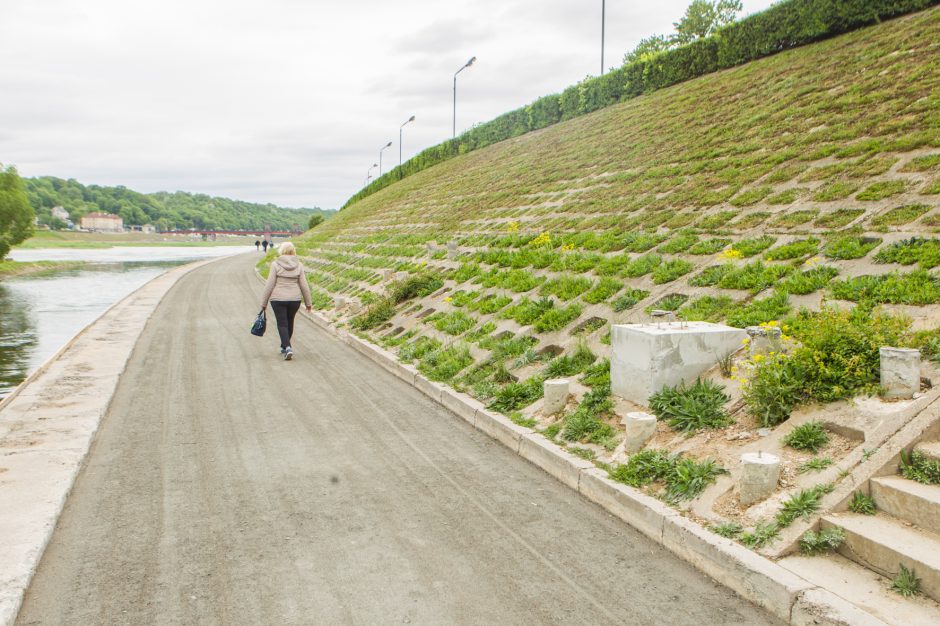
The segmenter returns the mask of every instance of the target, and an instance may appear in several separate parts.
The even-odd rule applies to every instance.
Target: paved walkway
[[[262,340],[247,333],[260,285],[250,272],[257,257],[248,255],[210,264],[184,277],[163,301],[143,333],[20,612],[18,624],[696,624],[773,624],[771,617],[727,591],[324,332],[298,320],[294,362],[281,361],[273,328]]]

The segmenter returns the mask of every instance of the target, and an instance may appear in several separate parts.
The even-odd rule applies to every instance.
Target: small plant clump
[[[668,502],[675,504],[681,501],[694,499],[709,485],[715,482],[719,475],[728,472],[713,460],[709,459],[701,461],[670,454],[662,450],[646,449],[630,457],[627,463],[618,466],[609,472],[612,479],[634,487],[642,487],[657,482],[662,482],[666,488],[658,495]]]
[[[822,530],[817,533],[811,531],[807,531],[800,540],[800,549],[802,554],[811,556],[826,553],[836,550],[845,540],[845,534],[844,530],[838,527],[833,527]]]
[[[689,254],[696,255],[707,255],[714,254],[724,249],[727,245],[731,243],[731,239],[715,238],[711,238],[700,241],[694,244],[688,251]]]
[[[743,530],[743,526],[739,523],[731,521],[732,522],[724,522],[710,527],[711,531],[720,536],[731,539],[737,538]]]
[[[819,240],[811,237],[810,239],[800,240],[788,243],[771,249],[764,254],[764,258],[771,261],[778,260],[787,260],[806,257],[816,254],[819,244]]]
[[[929,206],[922,204],[911,204],[894,208],[872,219],[871,223],[874,228],[883,229],[892,226],[898,226],[906,224],[922,216],[930,210]]]
[[[891,588],[904,597],[913,597],[919,594],[921,589],[921,579],[917,577],[914,571],[900,564],[898,575],[892,581]]]
[[[874,260],[879,263],[897,263],[903,265],[910,265],[917,262],[922,269],[931,269],[940,264],[940,239],[933,239],[914,237],[909,239],[891,244],[883,248],[874,256]]]
[[[921,451],[915,449],[912,451],[902,451],[899,469],[902,476],[909,479],[923,484],[932,485],[940,484],[940,460],[930,458]]]
[[[879,238],[872,238],[853,236],[841,236],[830,240],[823,249],[823,255],[830,259],[841,260],[849,260],[861,258],[865,256],[880,244],[882,240]]]
[[[771,543],[779,538],[780,527],[776,521],[771,520],[758,523],[753,530],[741,533],[739,537],[739,541],[748,548],[755,549],[761,548]]]
[[[821,423],[817,421],[813,421],[800,425],[789,432],[783,439],[783,443],[793,448],[801,450],[806,450],[816,453],[826,445],[829,441],[829,437],[828,433]]]
[[[856,195],[856,199],[862,201],[877,201],[902,193],[905,189],[905,185],[904,181],[886,181],[874,183]]]
[[[628,288],[626,291],[613,301],[612,305],[614,312],[621,312],[631,308],[639,302],[649,296],[649,291],[641,289]]]
[[[695,267],[692,263],[683,259],[673,259],[660,264],[653,270],[652,274],[653,282],[658,285],[671,282],[684,275],[690,272]]]
[[[797,470],[801,475],[810,471],[821,471],[827,468],[833,464],[833,459],[826,457],[817,457],[807,461],[799,466]]]
[[[814,513],[818,511],[822,497],[833,490],[833,485],[818,485],[812,488],[801,490],[785,501],[775,518],[780,527],[787,527],[799,518],[807,519]]]
[[[666,420],[670,427],[681,432],[690,433],[707,428],[721,428],[730,424],[730,419],[724,407],[725,403],[731,398],[723,391],[723,386],[706,379],[699,378],[690,387],[682,383],[674,387],[666,387],[649,397],[649,408],[660,420]]]
[[[874,515],[877,510],[876,504],[872,498],[860,491],[855,491],[849,505],[849,510],[855,513],[867,515]]]
[[[563,328],[580,316],[582,308],[576,304],[572,304],[565,307],[555,307],[548,310],[536,320],[533,326],[536,332],[541,333],[554,331]]]
[[[775,243],[776,238],[768,235],[764,235],[759,237],[742,239],[733,244],[731,249],[739,253],[744,257],[749,257],[761,253]]]
[[[418,369],[432,380],[442,382],[450,381],[463,369],[473,363],[473,359],[466,345],[460,344],[454,344],[449,346],[435,350],[426,354],[418,365]]]

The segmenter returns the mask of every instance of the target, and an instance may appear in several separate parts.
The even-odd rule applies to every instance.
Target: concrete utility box
[[[921,354],[919,350],[890,347],[880,347],[880,379],[881,385],[884,389],[884,398],[889,399],[911,399],[920,389]]]
[[[613,325],[611,335],[611,385],[613,393],[625,399],[646,406],[649,396],[667,386],[674,386],[681,382],[690,383],[717,363],[719,359],[740,348],[747,335],[743,330],[722,325],[705,322]]]

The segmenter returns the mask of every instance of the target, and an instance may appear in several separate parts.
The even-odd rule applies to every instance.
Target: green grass
[[[849,503],[849,510],[855,513],[867,515],[874,515],[877,510],[876,504],[872,498],[860,491],[853,492],[852,498]]]
[[[879,238],[869,238],[854,236],[842,236],[831,239],[826,245],[823,250],[823,255],[830,259],[841,260],[850,260],[864,257],[874,249],[879,246],[882,240]]]
[[[603,277],[586,293],[581,298],[586,302],[592,304],[596,304],[607,300],[623,288],[623,283],[608,277]]]
[[[907,224],[913,221],[926,213],[930,210],[930,206],[923,204],[911,204],[894,208],[873,218],[870,224],[876,229],[881,229],[893,226],[899,226]]]
[[[836,181],[819,189],[813,194],[812,199],[821,202],[830,202],[847,198],[858,190],[858,184],[844,181]]]
[[[816,254],[819,244],[819,240],[811,237],[810,239],[800,240],[788,243],[771,249],[764,254],[764,258],[772,261],[787,260],[807,257]]]
[[[750,257],[759,254],[774,244],[777,238],[767,235],[763,235],[755,238],[747,238],[739,240],[732,245],[731,249],[736,251],[744,257]]]
[[[705,295],[689,302],[679,309],[677,314],[680,319],[687,321],[700,321],[717,322],[723,319],[728,312],[732,309],[735,303],[731,297],[727,296],[717,296]]]
[[[832,527],[819,532],[807,531],[801,538],[799,543],[801,553],[809,556],[813,556],[834,551],[845,541],[845,533],[840,527]]]
[[[690,433],[705,429],[723,428],[731,422],[724,406],[730,399],[721,386],[709,380],[698,379],[690,387],[682,383],[674,387],[666,387],[650,396],[648,403],[651,411],[661,420],[665,420],[671,428],[686,433]]]
[[[671,282],[690,272],[694,266],[691,262],[683,259],[672,259],[657,266],[652,273],[653,282],[658,285]]]
[[[649,291],[640,289],[628,288],[626,291],[613,301],[612,308],[617,312],[625,311],[633,307],[639,302],[649,296]]]
[[[897,263],[903,265],[910,265],[916,263],[923,269],[931,269],[940,264],[940,240],[914,237],[909,239],[897,242],[884,247],[874,256],[874,260],[879,263]]]
[[[887,181],[885,182],[878,182],[872,184],[856,195],[856,199],[862,201],[878,201],[901,193],[905,190],[906,184],[902,181]]]
[[[742,532],[739,536],[739,541],[748,548],[755,549],[761,548],[769,545],[779,538],[780,528],[776,521],[764,521],[757,524],[753,530]]]
[[[551,279],[542,284],[540,291],[540,295],[554,295],[563,301],[567,301],[572,299],[591,289],[592,283],[588,278],[577,276],[564,277]]]
[[[833,464],[832,458],[824,457],[816,457],[800,465],[797,470],[799,474],[807,473],[811,471],[821,471],[827,468]]]
[[[765,298],[752,300],[749,304],[731,311],[728,315],[726,321],[729,325],[740,328],[757,325],[782,319],[791,311],[788,295],[784,292],[779,292]]]
[[[828,485],[819,485],[813,488],[801,490],[784,501],[775,519],[780,527],[787,527],[798,519],[808,519],[819,510],[823,496],[832,491],[832,487]]]
[[[921,579],[917,577],[913,570],[910,570],[902,564],[899,564],[899,574],[892,580],[891,588],[902,596],[908,598],[916,596],[921,593]]]
[[[809,451],[816,453],[829,443],[829,434],[820,422],[816,421],[810,421],[795,428],[783,438],[782,442],[786,445],[796,449]]]
[[[717,253],[723,249],[731,243],[731,239],[715,238],[711,238],[702,240],[694,244],[688,249],[688,253],[694,255],[708,255]]]
[[[871,304],[905,304],[921,306],[940,302],[940,278],[923,270],[917,270],[907,273],[896,272],[878,276],[868,275],[834,281],[828,287],[833,298]]]
[[[627,462],[614,468],[609,472],[612,479],[634,487],[642,487],[662,482],[664,489],[656,495],[673,504],[696,498],[726,470],[710,459],[698,461],[694,459],[669,454],[663,450],[647,449],[632,455]]]
[[[899,467],[900,474],[906,478],[923,484],[932,485],[940,484],[940,460],[932,459],[915,449],[912,452],[902,451]]]

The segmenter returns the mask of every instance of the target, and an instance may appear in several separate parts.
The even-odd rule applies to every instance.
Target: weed
[[[802,474],[811,471],[821,471],[827,468],[833,464],[833,459],[826,457],[817,457],[807,461],[799,466],[797,469],[798,473]]]
[[[768,235],[764,235],[759,237],[742,239],[732,244],[732,249],[738,252],[744,257],[749,257],[761,253],[775,243],[776,238]]]
[[[623,288],[623,284],[615,279],[606,277],[602,277],[592,289],[583,295],[582,299],[591,304],[596,304],[605,301]]]
[[[902,193],[905,189],[905,185],[904,181],[886,181],[882,182],[876,182],[857,194],[856,199],[862,201],[877,201]]]
[[[709,529],[716,534],[725,538],[734,539],[738,537],[743,530],[743,526],[736,522],[730,521],[732,522],[723,522],[719,524],[710,526]]]
[[[630,456],[627,463],[617,466],[613,471],[609,472],[612,479],[630,486],[639,487],[649,485],[655,481],[664,479],[675,462],[675,458],[665,451],[656,449],[647,449]]]
[[[455,336],[462,334],[471,328],[476,324],[475,319],[460,310],[442,314],[433,321],[435,328],[450,335]]]
[[[864,209],[839,209],[822,215],[815,220],[814,225],[821,228],[832,229],[836,229],[844,227],[865,213]]]
[[[509,383],[499,389],[488,408],[507,414],[520,409],[532,403],[542,396],[544,379],[539,376],[534,376],[521,383]]]
[[[829,442],[829,434],[820,422],[816,421],[812,421],[801,425],[790,431],[783,439],[784,444],[796,449],[803,450],[807,450],[816,453]]]
[[[777,281],[791,272],[791,268],[781,264],[765,264],[761,261],[754,262],[731,270],[724,274],[718,283],[719,287],[728,289],[751,290],[755,293],[774,285]]]
[[[700,241],[692,246],[688,251],[689,254],[696,255],[707,255],[714,254],[724,249],[727,245],[731,243],[731,239],[715,238],[711,238]]]
[[[683,259],[673,259],[660,264],[653,270],[652,275],[654,284],[664,284],[675,280],[691,271],[694,266],[691,262]]]
[[[940,154],[933,154],[914,158],[905,165],[900,171],[907,172],[921,172],[933,169],[940,165]]]
[[[579,276],[566,276],[558,278],[554,278],[547,281],[541,286],[540,293],[545,296],[554,295],[564,301],[570,300],[580,295],[592,287],[592,282],[587,278]]]
[[[666,420],[670,427],[681,432],[689,433],[708,428],[721,428],[728,425],[730,419],[723,405],[730,399],[724,392],[722,386],[709,380],[699,379],[689,387],[682,383],[674,387],[666,387],[650,396],[648,403],[651,410],[659,419]]]
[[[444,347],[425,354],[417,368],[432,380],[437,381],[448,381],[454,378],[458,372],[474,362],[467,346],[459,343]]]
[[[733,299],[728,296],[715,296],[707,295],[698,298],[690,302],[681,308],[677,314],[680,319],[688,321],[701,321],[716,322],[722,319],[734,304]]]
[[[899,470],[902,476],[920,483],[930,485],[940,484],[940,460],[930,458],[919,450],[915,449],[910,452],[902,450]]]
[[[817,533],[808,530],[802,537],[799,542],[801,553],[805,555],[816,555],[836,550],[845,541],[845,534],[844,530],[838,527],[827,528]]]
[[[940,240],[914,237],[884,247],[874,256],[874,260],[879,263],[897,263],[903,265],[910,265],[917,262],[922,269],[931,269],[940,264]]]
[[[392,318],[396,312],[395,306],[392,301],[386,298],[381,298],[367,307],[366,311],[355,317],[350,320],[350,324],[353,329],[362,331],[371,329],[376,327]]]
[[[582,342],[572,355],[559,356],[548,363],[543,373],[546,378],[556,378],[570,376],[581,372],[596,361],[596,355]]]
[[[751,549],[756,549],[761,548],[772,543],[779,538],[779,525],[774,521],[764,521],[757,524],[752,531],[745,531],[739,536],[739,540],[742,544]]]
[[[741,193],[730,200],[731,205],[740,207],[753,205],[767,197],[772,191],[772,187],[766,186],[761,187],[757,187]]]
[[[649,314],[654,310],[676,311],[688,300],[689,296],[682,294],[669,294],[660,299],[645,309],[646,313]]]
[[[827,485],[820,485],[809,489],[804,489],[793,495],[784,502],[775,519],[780,527],[787,527],[799,518],[808,519],[814,513],[818,511],[822,497],[832,489]]]
[[[920,269],[909,273],[895,272],[878,276],[869,275],[861,276],[830,282],[829,290],[833,297],[837,299],[868,303],[872,305],[887,303],[894,304],[925,305],[940,302],[940,278]]]
[[[649,253],[638,257],[625,266],[622,272],[625,277],[637,278],[645,275],[651,272],[659,266],[662,262],[662,256],[653,253]]]
[[[858,189],[858,185],[850,182],[838,181],[820,188],[816,192],[813,196],[813,200],[823,202],[827,202],[844,199],[856,192]]]
[[[856,491],[853,496],[848,506],[852,512],[867,515],[874,515],[877,510],[876,504],[872,498],[860,491]]]
[[[874,238],[851,236],[842,236],[830,240],[823,249],[823,253],[827,258],[843,260],[850,260],[864,257],[881,243],[881,238]]]
[[[649,291],[641,289],[628,288],[625,293],[620,295],[613,303],[613,310],[617,312],[621,312],[633,307],[639,302],[649,296]]]
[[[808,210],[788,211],[781,214],[771,222],[772,226],[783,228],[793,228],[811,221],[819,214],[819,210]]]
[[[491,350],[491,358],[495,361],[503,361],[509,358],[520,356],[533,347],[538,341],[534,337],[526,336],[516,336],[514,337],[507,337],[489,342],[481,342],[481,347]]]
[[[728,472],[711,459],[700,461],[688,458],[680,458],[675,464],[665,478],[666,486],[665,500],[672,503],[693,499],[702,493],[707,486],[715,482],[718,476]]]
[[[587,368],[584,372],[581,379],[584,384],[589,387],[610,387],[610,363],[609,359],[605,359]]]
[[[535,331],[540,333],[558,330],[566,326],[580,316],[581,312],[581,307],[576,304],[572,304],[565,307],[558,307],[549,309],[535,321],[533,327]]]
[[[788,205],[794,203],[800,196],[803,190],[796,188],[791,188],[772,195],[766,198],[766,203],[770,205]]]
[[[407,300],[417,297],[424,297],[439,289],[443,284],[442,280],[434,276],[427,274],[410,275],[407,279],[391,284],[388,291],[389,297],[394,304],[399,304]]]
[[[438,341],[430,337],[422,336],[416,339],[412,342],[402,345],[399,349],[398,355],[402,362],[409,363],[416,359],[420,360],[428,353],[438,349],[442,344]]]
[[[697,227],[704,230],[711,230],[719,228],[723,226],[737,215],[738,211],[723,211],[706,216],[698,222]]]
[[[871,449],[863,449],[862,462],[868,461],[878,450],[876,447]]]
[[[826,286],[830,281],[838,275],[838,269],[830,266],[817,267],[803,272],[792,273],[784,280],[778,283],[778,289],[783,292],[793,295],[801,295],[811,293]]]
[[[756,299],[744,306],[733,310],[727,315],[726,324],[739,328],[744,328],[771,322],[781,319],[789,313],[791,309],[789,302],[788,294],[784,292],[779,292],[762,299]]]
[[[918,218],[930,210],[929,206],[922,204],[911,204],[894,208],[873,218],[870,224],[877,229],[882,229],[891,226],[897,226],[906,224]]]
[[[707,267],[698,274],[689,280],[689,284],[696,287],[713,286],[719,283],[724,276],[735,269],[734,264],[726,263],[728,264],[716,265]]]
[[[593,461],[596,457],[595,451],[590,449],[574,446],[568,446],[567,451],[581,458],[589,461]]]
[[[502,295],[487,295],[471,303],[467,306],[471,310],[477,311],[483,315],[496,313],[512,302],[512,298]]]
[[[550,440],[554,440],[560,432],[563,425],[560,421],[550,425],[541,431],[544,436]]]
[[[814,238],[800,240],[781,245],[768,251],[764,254],[764,258],[771,261],[778,260],[786,260],[806,257],[816,254],[820,241]]]
[[[917,577],[914,571],[909,569],[902,564],[899,564],[899,574],[892,580],[891,589],[895,591],[904,597],[913,597],[919,594],[921,589],[921,579]]]
[[[744,230],[754,227],[764,222],[770,215],[770,213],[761,211],[755,211],[746,214],[737,219],[731,226],[737,229]]]
[[[658,251],[663,253],[672,254],[684,252],[699,242],[699,237],[692,233],[682,233],[658,247]]]

